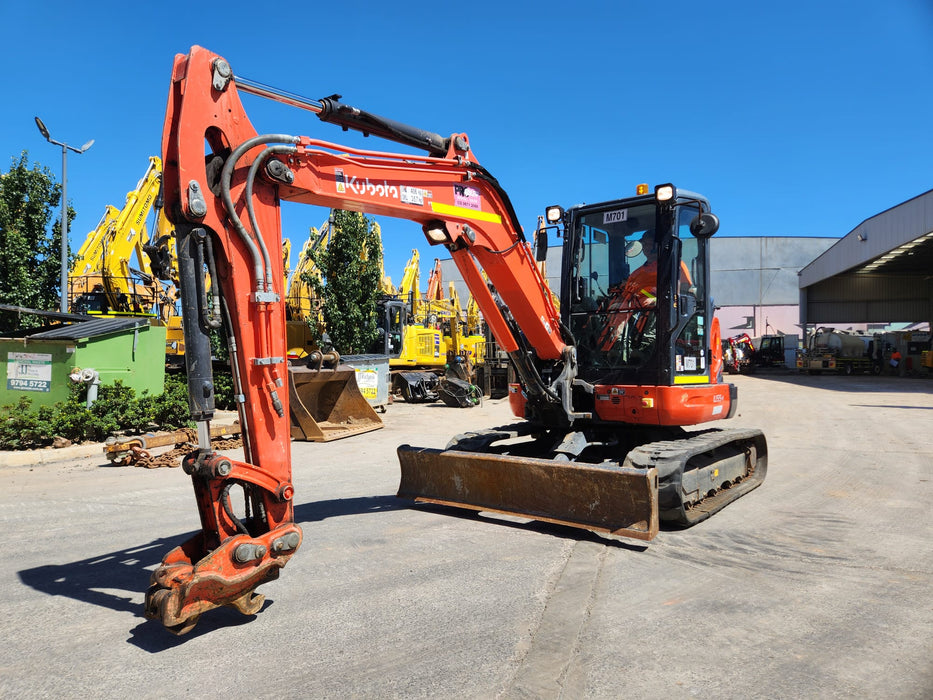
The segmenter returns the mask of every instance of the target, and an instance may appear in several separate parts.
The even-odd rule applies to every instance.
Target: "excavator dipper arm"
[[[237,88],[238,82],[263,95],[266,91],[235,77],[226,61],[201,47],[193,47],[189,54],[176,56],[163,134],[164,211],[175,227],[191,413],[198,426],[199,447],[182,462],[193,483],[203,530],[167,555],[153,574],[145,612],[179,634],[189,630],[205,610],[229,604],[251,615],[263,605],[254,589],[275,577],[301,543],[301,530],[293,523],[285,319],[279,202],[285,200],[409,219],[421,224],[429,243],[446,245],[501,346],[513,356],[531,400],[560,406],[560,391],[545,384],[526,355],[531,347],[540,360],[566,365],[560,380],[569,384],[573,377],[573,352],[506,194],[476,160],[465,134],[442,137],[362,112],[329,98],[311,107],[321,119],[428,150],[428,156],[358,150],[303,136],[256,133],[243,109]],[[244,442],[245,460],[239,461],[211,452],[208,427],[214,411],[210,333],[226,329]],[[483,268],[511,313],[507,321],[480,275]],[[233,496],[242,492],[243,504],[238,513]]]

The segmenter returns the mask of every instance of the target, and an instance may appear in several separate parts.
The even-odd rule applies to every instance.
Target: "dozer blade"
[[[291,422],[291,438],[297,440],[324,442],[338,439],[382,428],[383,422],[358,388],[354,367],[340,363],[334,368],[312,368],[290,365],[288,374]]]
[[[401,481],[397,495],[423,502],[500,513],[643,540],[652,540],[659,530],[657,471],[653,468],[639,468],[585,464],[543,459],[452,450],[438,450],[401,445],[398,449],[401,471]]]

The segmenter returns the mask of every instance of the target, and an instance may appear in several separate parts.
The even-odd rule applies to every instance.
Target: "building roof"
[[[928,274],[933,267],[933,189],[864,220],[834,245],[801,270],[799,285],[803,288],[843,273],[852,272],[859,274]]]
[[[799,279],[801,323],[911,323],[933,319],[933,189],[867,219],[800,271]]]
[[[22,336],[31,340],[70,340],[75,341],[102,336],[148,326],[150,319],[137,317],[129,318],[103,318],[69,324],[59,325]]]

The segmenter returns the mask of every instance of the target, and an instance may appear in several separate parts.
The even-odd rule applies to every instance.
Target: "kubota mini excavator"
[[[697,522],[761,483],[766,471],[766,442],[757,429],[688,431],[681,428],[731,416],[736,408],[735,388],[721,383],[720,340],[709,297],[709,239],[719,224],[704,198],[664,185],[629,199],[548,211],[548,220],[562,229],[564,248],[560,315],[555,308],[506,192],[477,160],[465,133],[444,137],[348,106],[334,97],[313,101],[238,77],[224,59],[198,46],[175,60],[163,137],[165,210],[175,226],[186,338],[190,409],[198,427],[198,448],[182,460],[192,479],[202,521],[202,532],[165,556],[146,595],[146,613],[179,634],[192,628],[202,612],[224,604],[255,614],[264,600],[254,590],[279,572],[300,545],[302,534],[293,517],[283,299],[279,202],[285,200],[404,218],[420,223],[429,243],[446,247],[518,376],[508,395],[514,413],[526,420],[515,427],[462,436],[443,452],[402,446],[400,495],[480,510],[500,511],[648,540],[656,535],[660,516],[682,526]],[[313,112],[320,120],[426,151],[425,155],[364,150],[308,137],[277,133],[257,134],[243,110],[239,92],[266,96]],[[242,461],[211,451],[209,430],[214,408],[208,331],[221,326],[227,329],[246,455]],[[220,284],[215,304],[207,304],[202,290],[205,270]],[[628,290],[641,261],[654,270],[654,284],[642,273],[633,295]],[[237,510],[231,495],[242,492],[245,504]],[[484,269],[502,304],[485,285]]]

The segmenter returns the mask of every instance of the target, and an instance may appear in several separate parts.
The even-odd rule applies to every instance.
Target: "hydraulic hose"
[[[229,217],[237,233],[246,245],[253,262],[254,285],[257,292],[266,292],[266,277],[261,253],[250,233],[245,227],[237,214],[230,190],[233,170],[242,156],[254,147],[271,142],[287,143],[296,144],[300,141],[299,137],[281,134],[268,134],[255,136],[236,147],[224,163],[221,175],[221,195]]]
[[[272,291],[273,285],[273,278],[269,253],[255,216],[252,195],[254,181],[259,169],[269,156],[275,153],[297,153],[297,148],[293,146],[276,145],[267,147],[254,161],[250,167],[246,182],[245,199],[248,216],[262,256],[266,272],[265,281],[268,291]]]
[[[239,418],[242,428],[241,433],[246,461],[253,463],[251,444],[249,440],[249,433],[250,417],[247,411],[243,410],[243,383],[238,358],[239,351],[228,306],[225,298],[221,295],[220,300],[227,338],[227,350],[230,357],[230,362],[235,400]]]
[[[249,531],[241,520],[234,514],[230,500],[230,491],[234,483],[231,481],[226,484],[222,490],[220,499],[222,504],[223,510],[239,532],[243,534],[250,535]]]
[[[213,286],[212,297],[212,303],[208,305],[206,286],[203,281],[203,275],[199,275],[199,286],[201,305],[201,319],[206,329],[215,330],[221,327],[222,323],[221,314],[219,279],[217,275],[210,236],[204,228],[196,229],[197,243],[202,266],[206,262]]]

